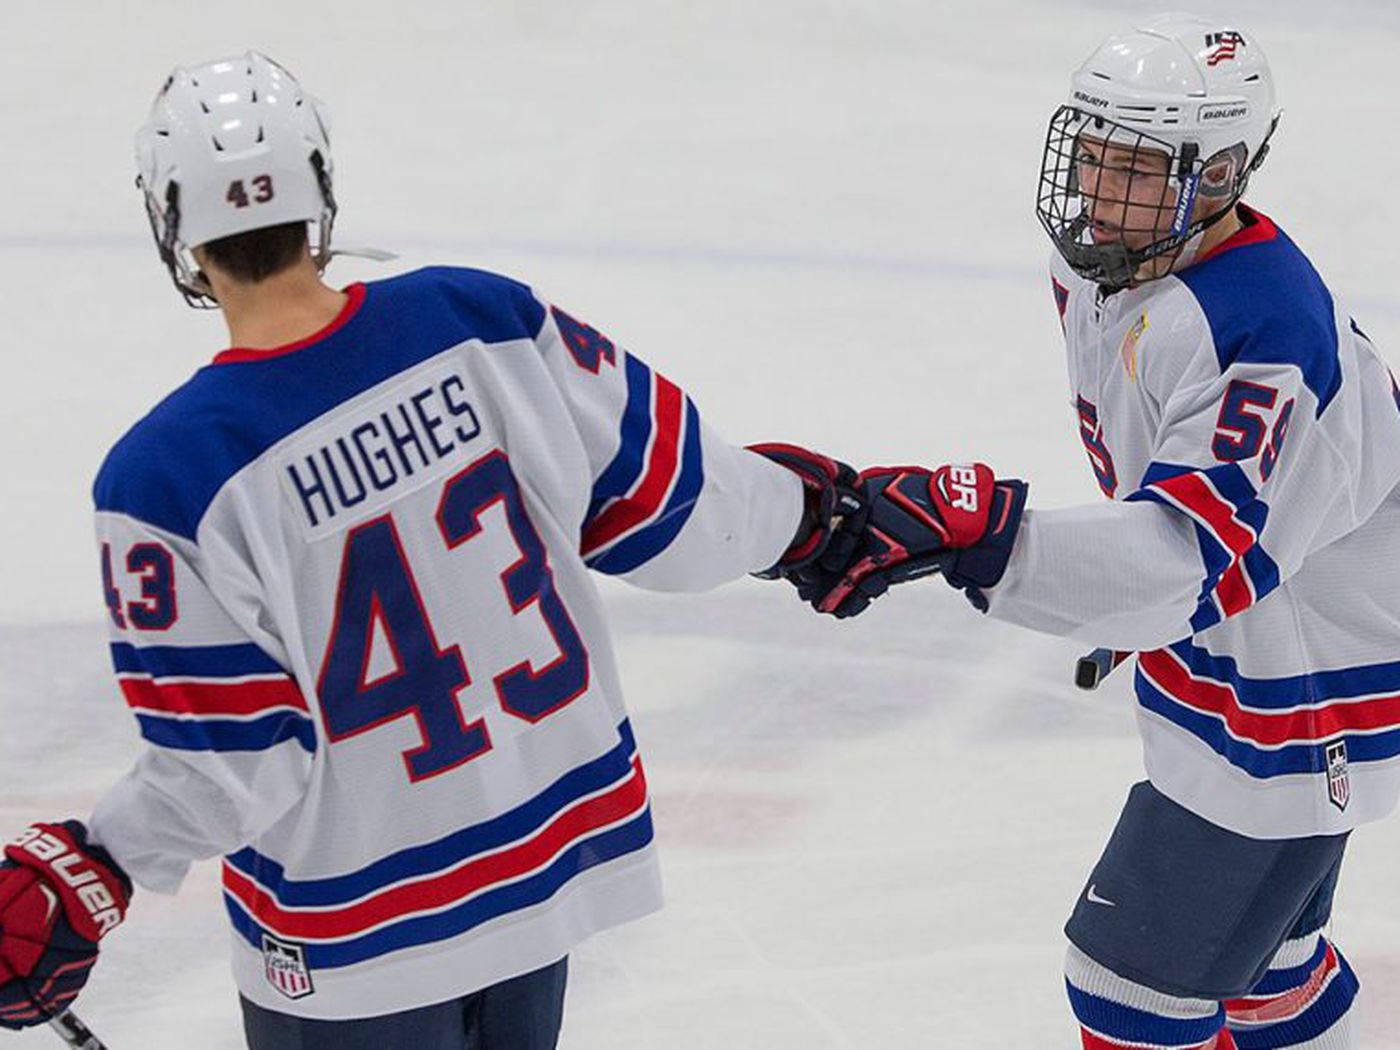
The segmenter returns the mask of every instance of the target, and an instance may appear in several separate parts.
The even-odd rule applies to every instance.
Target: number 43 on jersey
[[[410,780],[417,781],[454,769],[492,748],[484,718],[466,722],[456,696],[473,681],[459,644],[442,647],[429,618],[392,514],[387,514],[354,527],[345,540],[334,619],[317,689],[330,738],[336,742],[411,715],[415,719],[424,743],[403,755]],[[534,724],[570,703],[588,689],[589,656],[556,590],[544,544],[527,514],[518,486],[504,454],[497,450],[444,483],[435,518],[445,549],[453,552],[482,533],[482,514],[499,503],[520,556],[500,576],[514,616],[541,615],[558,645],[559,657],[538,669],[525,659],[494,677],[494,689],[504,712]],[[368,681],[376,633],[387,641],[396,661],[393,671]]]

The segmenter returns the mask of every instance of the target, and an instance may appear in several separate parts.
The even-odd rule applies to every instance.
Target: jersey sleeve
[[[193,860],[228,853],[253,840],[305,795],[318,735],[302,691],[286,669],[286,658],[275,639],[261,631],[252,595],[240,602],[232,582],[218,577],[197,545],[122,514],[101,512],[97,527],[112,660],[117,680],[146,746],[130,771],[97,803],[90,830],[142,887],[173,893]]]
[[[591,489],[580,535],[580,552],[588,567],[653,590],[698,592],[776,564],[796,534],[803,510],[803,488],[795,475],[761,456],[729,443],[704,422],[694,402],[681,388],[593,328],[556,307],[549,307],[538,341],[545,363],[560,391],[586,451],[591,473]]]
[[[1152,460],[1136,489],[1121,502],[1028,514],[1021,545],[1008,568],[1008,584],[994,597],[992,614],[1023,625],[1121,649],[1155,648],[1207,629],[1252,607],[1298,571],[1307,556],[1364,524],[1400,481],[1400,419],[1386,368],[1361,338],[1347,335],[1332,368],[1306,358],[1302,363],[1268,361],[1266,353],[1240,354],[1220,369],[1215,353],[1166,402]]]

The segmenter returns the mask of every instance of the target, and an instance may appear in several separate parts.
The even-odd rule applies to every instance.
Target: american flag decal
[[[1212,49],[1206,59],[1208,65],[1213,67],[1224,61],[1232,60],[1236,57],[1237,49],[1245,47],[1247,43],[1241,33],[1234,31],[1215,32],[1206,35],[1206,47]]]
[[[1350,796],[1350,789],[1346,741],[1342,739],[1328,745],[1325,752],[1327,772],[1329,800],[1342,812],[1346,809]]]
[[[280,941],[264,933],[262,940],[262,948],[265,964],[265,974],[269,983],[289,999],[300,999],[315,992],[311,977],[305,961],[301,945]]]

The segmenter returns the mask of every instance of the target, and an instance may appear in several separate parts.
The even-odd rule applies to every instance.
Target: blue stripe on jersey
[[[629,354],[624,354],[627,398],[621,424],[620,444],[614,457],[594,484],[590,504],[584,524],[585,530],[609,501],[624,496],[631,491],[641,474],[653,427],[651,404],[651,372],[643,362]]]
[[[1080,990],[1067,980],[1066,987],[1073,1013],[1083,1026],[1116,1041],[1167,1047],[1183,1047],[1201,1044],[1211,1039],[1225,1023],[1225,1011],[1223,1005],[1211,1016],[1194,1019],[1172,1018],[1146,1012]]]
[[[1271,239],[1234,248],[1175,274],[1197,299],[1210,327],[1221,372],[1238,363],[1295,365],[1317,400],[1319,417],[1337,393],[1342,381],[1334,303],[1331,294],[1307,258],[1281,230]]]
[[[1319,936],[1317,946],[1313,956],[1304,963],[1297,966],[1270,970],[1264,976],[1249,992],[1250,997],[1279,995],[1300,987],[1308,981],[1312,974],[1323,962],[1328,946],[1325,938]]]
[[[1212,536],[1204,527],[1196,522],[1195,532],[1205,569],[1205,575],[1197,599],[1197,606],[1189,621],[1192,633],[1197,634],[1223,621],[1223,614],[1212,598],[1213,591],[1220,578],[1232,562],[1232,557]]]
[[[1220,496],[1231,505],[1235,518],[1254,532],[1256,539],[1242,557],[1243,568],[1254,590],[1255,603],[1277,588],[1280,582],[1280,569],[1260,543],[1268,518],[1269,508],[1237,463],[1228,463],[1205,469],[1153,461],[1144,473],[1140,488],[1125,498],[1129,501],[1150,500],[1179,511],[1178,507],[1151,486],[1185,474],[1195,473],[1205,478]],[[1195,529],[1205,571],[1197,608],[1189,623],[1194,633],[1199,633],[1220,622],[1223,616],[1212,595],[1221,577],[1234,561],[1234,553],[1200,522],[1195,520]]]
[[[647,562],[669,546],[691,515],[703,487],[704,477],[700,422],[698,410],[687,397],[685,419],[686,430],[679,477],[665,506],[655,520],[602,553],[586,560],[589,567],[607,574],[624,574]]]
[[[110,645],[113,666],[117,673],[149,674],[155,679],[180,677],[203,678],[234,678],[252,675],[286,673],[282,667],[254,643],[205,646],[154,646],[138,647],[121,641]]]
[[[565,774],[537,796],[491,820],[458,831],[436,841],[398,851],[359,870],[335,877],[306,880],[289,880],[282,865],[248,847],[224,858],[229,864],[265,888],[280,904],[290,907],[332,906],[347,903],[404,879],[433,874],[520,839],[544,826],[565,807],[626,777],[630,773],[632,756],[637,748],[628,721],[623,721],[618,727],[620,742],[606,754]]]
[[[1400,694],[1400,662],[1381,663],[1274,678],[1254,678],[1240,674],[1235,658],[1213,654],[1185,639],[1169,647],[1190,670],[1192,676],[1231,686],[1243,707],[1266,711],[1321,704],[1333,700],[1367,696]]]
[[[536,337],[544,322],[544,309],[524,285],[483,271],[436,267],[369,284],[362,307],[341,328],[306,348],[256,361],[206,366],[151,411],[115,445],[99,473],[93,489],[97,509],[127,514],[176,535],[193,539],[206,509],[226,482],[277,442],[351,398],[402,371],[453,346],[476,338],[489,344]]]
[[[1337,737],[1318,744],[1292,744],[1274,748],[1262,748],[1230,736],[1221,717],[1199,711],[1178,702],[1156,688],[1139,669],[1135,675],[1135,691],[1139,704],[1192,734],[1233,765],[1259,780],[1290,774],[1320,773],[1327,769],[1325,750]],[[1386,760],[1400,755],[1400,728],[1376,733],[1344,735],[1348,761],[1352,763]]]
[[[313,754],[317,748],[315,726],[307,717],[287,711],[277,711],[250,721],[212,718],[204,719],[178,719],[138,712],[136,716],[143,738],[156,745],[179,750],[227,752],[266,750],[287,740],[296,740],[304,750]]]
[[[310,969],[327,969],[351,965],[401,949],[437,942],[459,935],[489,921],[544,902],[582,872],[648,846],[654,836],[649,807],[632,820],[573,845],[546,868],[525,879],[495,888],[443,912],[409,918],[358,937],[340,941],[304,943],[305,961]],[[252,946],[261,951],[264,929],[229,894],[225,893],[225,902],[233,927]]]
[[[1255,1027],[1239,1027],[1231,1030],[1238,1050],[1286,1050],[1290,1047],[1302,1046],[1322,1035],[1335,1025],[1349,1010],[1360,988],[1359,981],[1347,960],[1338,952],[1338,972],[1322,995],[1300,1015],[1287,1021]]]

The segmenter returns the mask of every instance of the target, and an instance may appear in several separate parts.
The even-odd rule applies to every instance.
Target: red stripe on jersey
[[[301,911],[282,908],[269,894],[231,866],[224,864],[224,887],[261,923],[279,934],[298,939],[328,940],[353,936],[392,920],[458,903],[493,885],[515,879],[547,863],[575,841],[644,809],[647,798],[645,777],[639,760],[634,759],[631,776],[604,794],[573,805],[530,838],[502,851],[472,860],[442,874],[392,887],[349,906],[332,910]]]
[[[1081,1028],[1083,1050],[1237,1050],[1236,1044],[1228,1030],[1222,1028],[1221,1032],[1205,1042],[1187,1047],[1167,1047],[1162,1044],[1151,1044],[1120,1042],[1102,1036],[1086,1028]]]
[[[288,677],[233,683],[181,681],[156,681],[146,678],[125,677],[120,679],[121,688],[128,705],[134,709],[170,714],[207,715],[248,715],[278,707],[293,707],[302,711],[308,711],[306,702],[298,686]]]
[[[1165,493],[1210,529],[1223,546],[1237,557],[1242,557],[1255,543],[1255,534],[1235,518],[1236,507],[1218,495],[1201,474],[1192,472],[1183,474],[1155,483],[1151,486]]]
[[[582,540],[582,554],[587,556],[606,546],[651,518],[661,509],[677,473],[679,444],[684,398],[680,389],[657,373],[653,425],[654,437],[647,467],[642,480],[630,495],[620,498],[599,515],[585,531]]]
[[[1324,957],[1302,986],[1274,996],[1254,996],[1225,1001],[1225,1007],[1231,1020],[1251,1024],[1274,1024],[1289,1020],[1303,1013],[1319,998],[1339,969],[1337,957],[1332,945],[1328,942]]]
[[[1191,708],[1223,717],[1228,728],[1237,737],[1254,744],[1273,746],[1291,743],[1317,743],[1345,733],[1400,727],[1400,696],[1385,696],[1361,701],[1337,700],[1327,705],[1311,706],[1288,711],[1268,712],[1242,707],[1233,689],[1228,684],[1193,678],[1170,650],[1163,649],[1139,654],[1139,668],[1168,696]]]
[[[1242,560],[1236,558],[1224,572],[1216,583],[1215,592],[1224,616],[1230,617],[1248,608],[1256,599],[1252,588],[1244,569]]]

